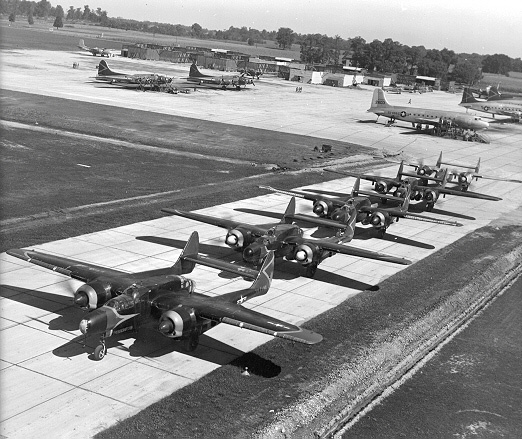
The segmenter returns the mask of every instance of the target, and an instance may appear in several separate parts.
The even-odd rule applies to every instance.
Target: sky
[[[409,46],[424,46],[428,49],[441,49],[445,47],[456,52],[487,54],[503,53],[513,58],[522,57],[522,2],[518,0],[316,0],[106,0],[50,0],[53,6],[60,4],[66,12],[70,6],[83,8],[87,3],[91,9],[100,8],[107,11],[109,17],[119,17],[145,21],[190,25],[197,22],[204,28],[218,30],[245,26],[261,30],[276,31],[281,27],[288,27],[297,33],[320,33],[333,37],[337,35],[345,39],[361,36],[368,42],[389,38]]]

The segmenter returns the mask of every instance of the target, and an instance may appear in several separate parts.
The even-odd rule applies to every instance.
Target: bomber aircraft
[[[209,75],[201,73],[195,63],[193,63],[190,68],[188,81],[202,86],[214,88],[219,88],[225,90],[230,86],[238,90],[242,87],[246,87],[247,84],[255,85],[253,79],[249,78],[243,73],[239,75]]]
[[[107,57],[111,57],[118,53],[119,53],[119,51],[111,49],[94,47],[87,47],[85,44],[83,39],[80,39],[78,47],[86,51],[89,51],[93,56],[100,55],[101,57],[105,56]]]
[[[128,74],[116,72],[110,69],[107,62],[105,60],[101,60],[98,66],[98,73],[95,79],[113,85],[117,85],[125,88],[138,89],[144,90],[148,89],[152,90],[167,85],[173,86],[174,83],[178,84],[183,81],[170,77],[153,73],[148,73]]]
[[[479,101],[473,95],[469,88],[464,88],[462,99],[459,105],[469,109],[489,113],[495,116],[495,114],[510,116],[513,121],[520,121],[522,114],[522,101],[519,99],[515,99]]]
[[[373,96],[371,106],[367,111],[377,114],[378,117],[383,116],[389,118],[391,123],[397,120],[402,120],[411,123],[417,130],[421,130],[422,125],[428,125],[439,126],[444,122],[448,122],[460,128],[476,131],[488,128],[489,124],[478,117],[464,113],[453,111],[427,109],[408,106],[392,106],[387,100],[384,91],[379,88],[375,88]]]
[[[446,187],[448,179],[448,169],[441,169],[432,176],[425,175],[421,176],[415,173],[409,173],[404,171],[404,162],[401,162],[396,177],[385,177],[368,174],[361,174],[335,170],[326,168],[323,170],[338,174],[371,181],[375,187],[375,191],[380,194],[386,194],[394,189],[393,196],[405,197],[408,192],[411,199],[417,201],[424,200],[426,203],[426,210],[431,211],[440,195],[450,195],[481,199],[493,201],[498,201],[502,198],[492,196],[485,194],[452,189]],[[428,183],[431,181],[435,183]]]
[[[434,223],[453,226],[462,226],[462,224],[455,222],[435,219],[416,214],[408,213],[410,198],[409,192],[403,197],[396,197],[382,194],[379,198],[388,200],[399,201],[402,203],[397,207],[383,207],[371,202],[369,197],[378,195],[372,192],[364,191],[359,190],[360,184],[360,178],[357,178],[352,190],[352,194],[345,194],[329,192],[328,194],[333,196],[326,196],[311,190],[314,194],[288,190],[277,189],[269,186],[258,186],[261,188],[274,192],[293,196],[309,200],[313,202],[313,212],[320,217],[327,217],[335,221],[346,222],[349,211],[349,206],[354,206],[357,212],[356,221],[364,225],[370,224],[376,230],[379,237],[384,237],[387,229],[392,223],[397,221],[402,218]],[[300,217],[294,216],[297,220]],[[411,192],[411,187],[407,186]]]
[[[53,255],[25,249],[14,249],[6,252],[12,256],[84,282],[74,294],[74,304],[88,312],[78,326],[84,335],[100,335],[100,343],[94,351],[94,359],[99,360],[103,359],[107,351],[105,339],[113,335],[128,331],[151,322],[160,333],[169,338],[183,342],[183,346],[188,352],[196,349],[201,334],[220,322],[306,344],[314,344],[323,340],[321,335],[241,306],[244,301],[267,293],[271,283],[274,267],[274,252],[268,251],[259,272],[242,266],[199,255],[199,240],[197,232],[193,232],[178,260],[172,267],[135,273],[128,273]],[[208,296],[195,292],[195,282],[183,276],[192,272],[196,263],[230,272],[240,276],[255,279],[252,285],[248,288],[214,297]]]
[[[275,257],[283,257],[289,260],[295,260],[306,268],[306,274],[309,278],[314,276],[319,263],[337,253],[389,262],[404,265],[410,265],[411,261],[393,256],[348,246],[343,244],[353,238],[357,213],[355,208],[350,209],[347,223],[342,225],[345,230],[344,235],[324,239],[304,238],[302,229],[292,222],[295,219],[305,220],[311,223],[339,228],[339,223],[322,218],[295,214],[295,200],[293,196],[280,222],[260,225],[252,225],[232,220],[224,219],[196,213],[165,208],[161,211],[228,229],[225,242],[228,246],[242,251],[242,255],[244,260],[257,266],[270,250],[275,250]]]

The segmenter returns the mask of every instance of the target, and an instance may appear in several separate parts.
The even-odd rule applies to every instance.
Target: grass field
[[[185,47],[192,46],[231,50],[257,56],[267,56],[282,57],[300,59],[300,47],[296,43],[289,49],[282,50],[278,48],[275,42],[270,41],[250,47],[247,43],[211,40],[150,34],[79,23],[70,24],[66,22],[64,27],[58,30],[52,27],[53,21],[41,20],[35,20],[35,24],[31,26],[21,16],[19,20],[9,26],[7,21],[0,22],[0,31],[2,35],[0,47],[4,49],[16,47],[21,48],[44,49],[44,45],[49,50],[75,50],[80,38],[84,39],[87,46],[99,46],[114,49],[121,49],[121,43],[145,43]],[[4,40],[10,36],[9,32],[16,33],[16,41],[8,42]],[[44,38],[38,37],[39,33],[46,33]]]
[[[476,86],[480,88],[484,88],[488,86],[500,84],[500,90],[504,92],[511,92],[522,93],[522,73],[516,72],[510,72],[509,76],[488,73],[484,73],[482,79],[478,82]]]

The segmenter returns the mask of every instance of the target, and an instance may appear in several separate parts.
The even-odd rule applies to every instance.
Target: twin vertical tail
[[[290,201],[280,222],[280,223],[285,224],[292,224],[295,213],[296,202],[295,201],[295,197],[293,196]]]

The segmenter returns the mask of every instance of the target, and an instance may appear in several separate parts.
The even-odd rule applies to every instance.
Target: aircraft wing
[[[311,331],[255,311],[245,308],[238,303],[231,303],[219,297],[206,297],[202,295],[195,294],[182,297],[170,296],[162,296],[157,298],[153,304],[164,310],[173,309],[178,306],[181,305],[193,308],[198,316],[218,322],[223,323],[258,332],[306,344],[315,344],[323,340],[321,335]]]
[[[430,125],[434,125],[435,126],[439,125],[439,118],[416,118],[415,121],[420,124]]]
[[[419,190],[433,190],[437,191],[442,194],[466,197],[469,198],[482,199],[492,201],[498,201],[502,200],[502,198],[474,192],[470,191],[463,191],[450,189],[445,187],[431,186],[432,187],[424,186],[417,186],[416,189]]]
[[[311,201],[315,201],[323,198],[316,196],[318,195],[312,195],[305,193],[297,191],[287,190],[277,189],[270,186],[268,186],[260,185],[259,188],[268,190],[272,192],[287,195],[294,196],[297,198],[299,198]],[[332,200],[329,197],[328,200]]]
[[[437,224],[453,226],[459,227],[463,226],[463,224],[453,221],[440,220],[435,218],[432,218],[403,211],[398,208],[390,208],[368,207],[362,207],[359,212],[372,213],[380,211],[386,213],[392,217],[409,219],[414,220],[433,223]]]
[[[410,265],[411,261],[406,259],[372,251],[349,246],[348,245],[340,244],[330,240],[309,239],[295,236],[292,236],[285,239],[285,243],[298,245],[303,244],[309,244],[317,246],[325,250],[348,255],[384,261],[404,265]]]
[[[245,224],[237,221],[214,217],[206,215],[196,213],[177,210],[175,209],[163,208],[162,211],[168,213],[184,217],[230,230],[236,228],[240,226],[243,228],[248,229],[251,233],[255,235],[260,236],[264,235],[267,231],[269,227],[258,226],[254,225]]]
[[[7,254],[61,274],[86,282],[90,282],[100,276],[114,277],[121,276],[123,272],[86,263],[71,259],[30,250],[24,249],[13,249],[7,251]]]
[[[374,183],[380,181],[384,181],[395,186],[399,186],[401,184],[396,179],[392,178],[379,176],[368,174],[364,174],[354,173],[343,171],[338,171],[326,168],[322,170],[326,171],[346,176],[363,179]]]

